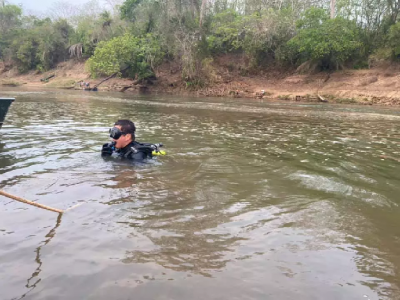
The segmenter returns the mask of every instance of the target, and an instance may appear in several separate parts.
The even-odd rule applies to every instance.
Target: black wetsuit
[[[115,149],[115,143],[108,143],[103,145],[101,153],[102,156],[111,156],[114,152],[117,153],[120,158],[135,160],[144,160],[148,158],[152,158],[152,152],[154,149],[153,144],[144,143],[140,143],[135,141],[133,141],[125,147],[121,149]]]

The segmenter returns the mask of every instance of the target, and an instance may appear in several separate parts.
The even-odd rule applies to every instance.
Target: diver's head
[[[114,139],[115,144],[115,148],[120,149],[124,148],[125,147],[130,143],[135,140],[135,133],[136,129],[134,123],[129,120],[118,120],[114,125],[114,126],[110,131],[110,137]]]

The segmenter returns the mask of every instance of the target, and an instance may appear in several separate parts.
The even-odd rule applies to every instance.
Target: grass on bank
[[[75,87],[76,81],[71,79],[57,79],[59,80],[54,80],[44,85],[47,87],[52,88],[67,89],[71,89]]]
[[[11,79],[7,79],[0,81],[0,85],[5,86],[13,87],[17,87],[23,84],[24,83],[21,83]]]

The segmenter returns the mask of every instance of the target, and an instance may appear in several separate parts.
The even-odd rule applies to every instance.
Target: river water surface
[[[0,134],[0,189],[24,198],[61,209],[81,203],[79,207],[60,215],[0,197],[0,299],[68,299],[125,300],[129,299],[196,300],[230,299],[400,299],[400,111],[381,108],[300,104],[247,100],[131,96],[122,94],[52,91],[10,91],[1,94],[15,99]],[[101,159],[99,152],[102,144],[108,141],[108,130],[116,119],[128,118],[136,122],[138,141],[164,143],[167,155],[145,164],[132,164],[121,161]]]

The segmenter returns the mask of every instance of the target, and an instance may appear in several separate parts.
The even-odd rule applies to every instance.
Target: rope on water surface
[[[6,192],[2,190],[0,190],[0,195],[1,195],[8,198],[24,203],[34,206],[51,211],[59,213],[64,213],[64,212],[72,209],[82,204],[83,203],[78,203],[78,204],[71,207],[66,210],[62,210],[54,208],[38,203],[19,197],[13,195]]]

